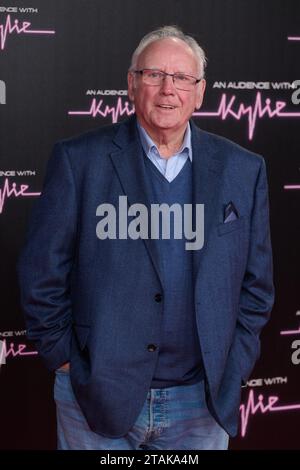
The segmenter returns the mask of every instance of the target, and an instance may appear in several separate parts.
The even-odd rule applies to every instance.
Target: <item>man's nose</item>
[[[172,94],[175,92],[175,88],[173,80],[173,77],[170,75],[165,75],[162,81],[161,86],[161,91],[165,94]]]

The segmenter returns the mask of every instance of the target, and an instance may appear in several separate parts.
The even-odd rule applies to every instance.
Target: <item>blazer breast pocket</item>
[[[246,221],[246,217],[240,217],[235,220],[230,222],[218,224],[217,227],[217,232],[219,236],[221,236],[234,231],[243,229],[245,226]]]

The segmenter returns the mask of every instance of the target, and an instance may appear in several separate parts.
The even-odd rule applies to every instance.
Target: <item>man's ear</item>
[[[205,79],[201,79],[201,80],[197,85],[198,89],[197,90],[196,100],[196,104],[195,108],[199,110],[202,104],[205,90],[206,86],[206,81]]]
[[[135,78],[133,73],[132,72],[128,72],[127,76],[128,90],[128,96],[130,100],[130,101],[134,103],[134,82]]]

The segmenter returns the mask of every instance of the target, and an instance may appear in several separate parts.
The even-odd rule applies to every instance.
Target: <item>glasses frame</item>
[[[183,73],[178,72],[173,74],[168,73],[158,69],[143,69],[139,70],[136,70],[132,71],[136,74],[140,74],[143,77],[145,71],[160,72],[158,73],[163,74],[163,81],[167,75],[168,76],[172,77],[173,84],[175,88],[184,91],[191,91],[192,89],[193,88],[188,89],[180,88],[177,87],[174,81],[174,77],[177,75],[182,75],[188,77],[189,77],[195,80],[194,86],[201,81],[201,78],[199,79],[191,75]],[[153,84],[149,85],[151,86],[160,86],[162,82],[155,85]]]

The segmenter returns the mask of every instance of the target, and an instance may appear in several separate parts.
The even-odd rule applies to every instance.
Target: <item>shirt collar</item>
[[[148,157],[150,153],[152,153],[155,148],[158,154],[159,154],[158,150],[156,145],[151,138],[144,128],[140,125],[137,120],[137,125],[142,145],[143,149]],[[179,155],[187,153],[191,162],[192,160],[192,155],[191,134],[191,130],[189,122],[187,126],[182,144],[180,150],[173,155]]]

